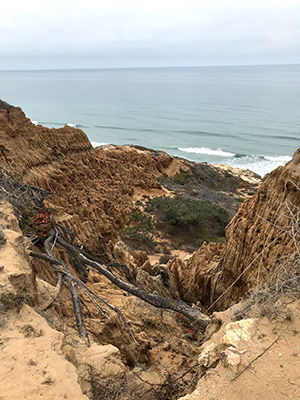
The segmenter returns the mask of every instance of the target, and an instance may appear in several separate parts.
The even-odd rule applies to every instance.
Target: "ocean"
[[[244,66],[118,69],[74,70],[6,71],[0,71],[0,99],[21,107],[34,123],[56,128],[67,124],[83,129],[95,146],[108,143],[117,144],[134,144],[165,151],[170,154],[196,161],[225,164],[242,168],[247,168],[263,176],[279,165],[286,163],[300,144],[300,65],[287,65],[283,66]]]

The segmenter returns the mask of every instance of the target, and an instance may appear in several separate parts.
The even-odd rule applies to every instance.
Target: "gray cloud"
[[[112,0],[106,4],[101,1],[91,0],[26,0],[16,0],[1,5],[0,33],[0,68],[38,68],[91,67],[191,65],[221,64],[274,63],[300,63],[300,0],[254,0],[247,2],[239,0],[154,0],[150,1],[136,0]]]

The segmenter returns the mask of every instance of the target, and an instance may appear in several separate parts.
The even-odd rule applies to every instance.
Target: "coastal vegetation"
[[[129,222],[128,226],[124,227],[121,231],[121,235],[122,239],[133,240],[142,242],[147,244],[151,244],[153,240],[153,234],[155,230],[156,224],[154,218],[140,211],[135,211],[130,215]]]
[[[151,199],[148,206],[148,210],[152,211],[163,222],[184,230],[192,231],[194,233],[196,240],[202,240],[217,241],[225,235],[225,228],[229,221],[229,216],[226,210],[211,202],[185,197],[172,197],[160,196]]]

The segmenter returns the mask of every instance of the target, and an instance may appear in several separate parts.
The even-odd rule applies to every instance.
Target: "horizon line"
[[[213,67],[217,68],[222,67],[252,67],[275,66],[295,66],[300,65],[300,62],[294,63],[275,63],[265,64],[267,63],[261,64],[217,64],[195,65],[186,65],[154,66],[140,66],[132,67],[134,66],[126,67],[95,67],[89,68],[91,67],[71,68],[38,68],[4,69],[0,69],[0,72],[40,72],[45,71],[43,72],[50,71],[86,71],[109,70],[120,70],[143,69],[167,69],[171,68],[174,69],[179,68],[177,69],[184,68],[202,68]]]

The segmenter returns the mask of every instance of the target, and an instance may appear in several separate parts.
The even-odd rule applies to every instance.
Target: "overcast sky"
[[[49,68],[80,68],[207,65],[255,64],[300,63],[300,0],[60,0],[12,0],[0,2],[0,69]]]

